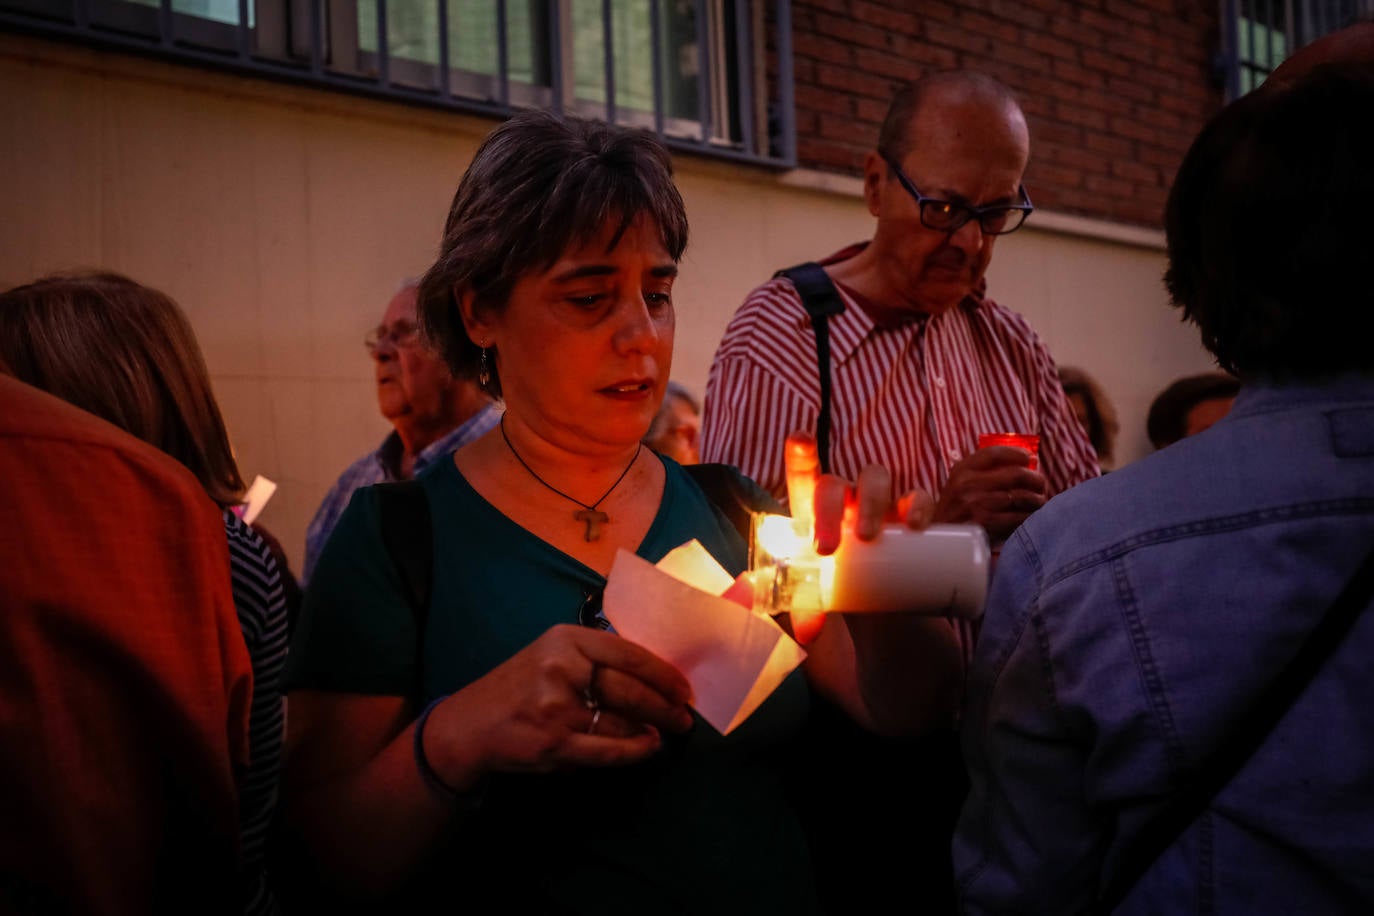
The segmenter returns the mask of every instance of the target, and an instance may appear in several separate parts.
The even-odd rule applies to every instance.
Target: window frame
[[[672,150],[741,161],[781,170],[796,167],[796,132],[793,102],[790,0],[648,0],[653,40],[651,108],[625,105],[615,92],[614,45],[610,41],[612,0],[602,0],[604,100],[577,97],[571,74],[571,0],[549,2],[548,85],[509,79],[503,31],[496,74],[453,68],[447,58],[447,1],[434,0],[440,21],[438,65],[361,49],[357,0],[237,0],[237,24],[174,10],[171,0],[0,0],[0,28],[31,32],[212,67],[430,107],[501,117],[518,108],[548,108],[655,131]],[[706,32],[710,43],[697,40],[698,84],[696,117],[665,113],[660,18],[665,2],[694,3],[697,37]],[[386,44],[386,0],[377,0],[379,44]],[[493,0],[503,21],[507,0]],[[338,65],[347,56],[352,66]]]
[[[1234,100],[1259,85],[1285,59],[1301,47],[1322,36],[1338,30],[1362,17],[1374,17],[1374,0],[1220,0],[1222,48],[1220,53],[1227,101]],[[1261,30],[1267,32],[1267,47],[1262,61],[1255,53],[1255,37]],[[1275,35],[1282,37],[1282,46],[1276,54]]]

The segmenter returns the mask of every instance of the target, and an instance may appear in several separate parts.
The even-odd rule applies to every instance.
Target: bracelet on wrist
[[[424,747],[424,730],[430,715],[439,704],[447,699],[449,695],[443,695],[431,701],[423,710],[415,722],[413,741],[413,752],[417,769],[423,781],[432,794],[450,806],[462,808],[475,808],[480,804],[482,795],[481,791],[463,792],[455,789],[446,783],[433,768],[427,757]]]

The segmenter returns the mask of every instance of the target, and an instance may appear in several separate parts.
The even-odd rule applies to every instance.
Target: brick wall
[[[802,167],[858,175],[866,152],[873,146],[894,85],[928,72],[955,67],[982,70],[1004,81],[1018,95],[1030,123],[1033,151],[1025,183],[1038,208],[1151,227],[1159,226],[1169,183],[1192,137],[1221,103],[1222,94],[1211,69],[1218,39],[1218,3],[1206,0],[792,0],[798,156]]]

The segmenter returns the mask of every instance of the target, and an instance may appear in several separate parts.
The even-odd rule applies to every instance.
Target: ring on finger
[[[586,731],[586,734],[590,735],[594,734],[601,715],[601,710],[598,705],[592,707],[593,712],[592,717]]]
[[[587,685],[583,692],[584,705],[588,709],[599,712],[599,702],[596,696],[594,688],[594,684],[597,671],[596,665],[593,665],[589,677]]]

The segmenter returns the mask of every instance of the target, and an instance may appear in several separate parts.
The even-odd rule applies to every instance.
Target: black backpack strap
[[[816,436],[821,469],[825,474],[830,471],[829,446],[831,419],[831,379],[828,316],[842,314],[845,308],[844,302],[824,269],[817,262],[807,262],[777,272],[775,276],[786,276],[794,285],[811,320],[816,339],[821,401],[817,423]]]
[[[783,513],[782,507],[772,496],[745,477],[734,466],[718,463],[684,465],[683,469],[702,490],[716,509],[736,529],[747,544],[750,538],[751,517],[754,512]]]
[[[433,563],[432,530],[427,496],[422,485],[413,479],[375,484],[380,532],[387,553],[401,580],[402,590],[414,616],[417,635],[417,699],[423,695],[423,642],[430,600]]]

